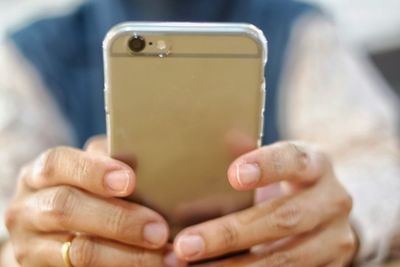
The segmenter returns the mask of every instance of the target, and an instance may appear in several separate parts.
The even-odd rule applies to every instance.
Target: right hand
[[[64,267],[61,252],[61,248],[64,242],[72,240],[69,257],[74,267],[100,267],[147,266],[151,267],[164,266],[165,247],[168,237],[168,228],[164,219],[157,213],[145,207],[114,197],[124,197],[133,193],[135,185],[135,173],[128,165],[106,156],[99,148],[104,140],[94,139],[87,147],[87,152],[67,147],[61,147],[48,150],[21,170],[16,194],[7,211],[6,221],[14,251],[16,259],[22,267],[44,266]]]

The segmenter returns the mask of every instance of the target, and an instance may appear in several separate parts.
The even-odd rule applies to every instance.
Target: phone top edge
[[[268,54],[267,44],[268,42],[263,32],[255,25],[247,23],[213,23],[203,22],[199,23],[187,22],[124,22],[113,26],[106,35],[103,42],[103,48],[105,55],[110,49],[110,47],[115,39],[122,35],[130,32],[134,32],[140,34],[152,33],[165,34],[209,34],[213,35],[224,34],[242,34],[246,35],[256,43],[262,53],[262,56],[264,60],[264,64],[267,62]]]
[[[268,60],[268,42],[262,30],[253,24],[245,23],[214,23],[202,22],[198,23],[188,22],[124,22],[114,26],[109,30],[104,39],[103,44],[104,78],[105,76],[104,85],[105,91],[108,91],[109,77],[107,76],[109,67],[108,62],[113,42],[123,35],[128,33],[145,34],[191,34],[195,35],[198,34],[220,35],[218,34],[229,35],[244,35],[253,40],[259,49],[262,68],[263,72]],[[258,142],[258,146],[261,146],[262,138],[264,131],[264,127],[260,127],[260,133]],[[265,107],[265,103],[263,103],[262,112],[263,114]],[[261,90],[265,91],[265,87]]]

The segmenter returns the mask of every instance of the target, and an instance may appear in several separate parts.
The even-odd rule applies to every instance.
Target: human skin
[[[165,247],[169,235],[167,223],[159,214],[145,207],[117,198],[127,196],[133,193],[135,186],[135,173],[128,165],[110,158],[104,154],[104,140],[96,138],[90,141],[85,151],[67,147],[60,147],[48,150],[21,170],[16,193],[8,209],[6,222],[10,235],[10,240],[14,249],[4,249],[2,262],[15,258],[19,265],[26,267],[64,266],[61,255],[61,247],[64,242],[72,240],[69,257],[74,267],[102,266],[106,267],[141,266],[163,266]],[[75,233],[86,233],[75,236]]]
[[[348,218],[352,207],[352,199],[336,178],[331,162],[327,156],[312,146],[295,142],[281,142],[266,146],[241,156],[230,165],[228,172],[229,183],[238,191],[258,189],[256,204],[249,209],[220,218],[187,228],[180,233],[175,240],[174,247],[179,258],[189,261],[195,261],[251,248],[250,253],[217,263],[212,263],[204,266],[282,266],[289,267],[347,266],[353,258],[357,248],[357,240]]]
[[[284,142],[261,148],[244,155],[233,162],[228,171],[228,180],[234,188],[241,191],[257,189],[257,201],[253,208],[184,229],[175,239],[174,252],[167,245],[168,227],[164,219],[157,213],[145,207],[119,199],[133,193],[135,188],[135,173],[130,167],[105,155],[104,138],[94,138],[89,142],[85,151],[67,147],[59,147],[45,152],[21,170],[16,194],[8,209],[6,221],[13,250],[7,244],[2,254],[3,261],[16,259],[19,266],[64,266],[61,256],[61,245],[71,239],[70,260],[75,267],[106,266],[150,266],[154,267],[167,265],[186,266],[185,262],[195,261],[251,248],[248,254],[216,263],[209,263],[204,266],[347,266],[356,251],[356,239],[349,222],[349,213],[351,209],[351,199],[336,178],[328,158],[323,154],[306,145]],[[278,189],[277,182],[285,182],[285,189],[270,197],[271,185]]]

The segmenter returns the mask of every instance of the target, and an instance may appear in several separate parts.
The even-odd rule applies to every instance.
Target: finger
[[[74,267],[112,267],[149,266],[147,267],[163,266],[163,251],[152,251],[133,247],[98,238],[91,238],[87,236],[80,236],[72,239],[69,251],[68,256],[71,262]],[[31,243],[26,249],[25,256],[21,259],[22,266],[37,267],[66,267],[62,255],[62,247],[64,243],[70,241],[71,239],[65,236],[59,235],[46,235]]]
[[[51,149],[44,153],[30,166],[29,171],[26,171],[23,178],[26,184],[32,188],[37,189],[62,185],[69,185],[103,196],[108,196],[123,197],[129,195],[133,192],[135,184],[135,175],[132,169],[127,165],[121,162],[102,155],[84,152],[76,149],[65,147]]]
[[[91,153],[95,153],[100,154],[105,156],[108,155],[107,142],[106,136],[102,135],[97,135],[99,136],[95,136],[89,139],[84,146],[84,150],[89,152]]]
[[[96,136],[89,139],[85,145],[85,150],[91,153],[95,153],[100,155],[107,156],[109,155],[109,150],[107,146],[107,140],[105,136],[101,135],[100,136]],[[136,169],[137,165],[137,159],[131,155],[115,155],[113,158],[122,162],[123,162],[129,166],[133,169]]]
[[[232,163],[228,170],[228,177],[231,184],[236,190],[248,190],[282,181],[288,181],[303,184],[308,184],[313,183],[330,170],[330,164],[326,157],[321,153],[308,146],[289,142],[282,142],[263,147],[240,157]]]
[[[89,267],[93,266],[100,267],[124,267],[139,266],[147,267],[164,266],[163,257],[163,251],[153,251],[136,248],[122,244],[96,238],[91,238],[86,236],[82,236],[74,239],[71,244],[70,255],[71,262],[74,267]]]
[[[42,190],[29,197],[26,202],[25,209],[30,211],[29,214],[23,213],[19,216],[26,216],[21,220],[28,222],[28,227],[41,232],[55,232],[64,231],[81,232],[124,243],[152,249],[164,246],[168,238],[169,232],[166,222],[159,214],[145,207],[119,199],[103,199],[71,187],[61,186]]]
[[[344,222],[336,222],[336,223],[320,231],[315,231],[306,235],[295,238],[285,246],[282,247],[278,250],[272,252],[267,249],[266,252],[260,251],[256,253],[250,253],[243,256],[232,258],[204,266],[205,267],[218,267],[233,266],[237,267],[241,266],[252,267],[277,266],[306,267],[318,267],[322,266],[335,267],[342,267],[340,259],[348,252],[342,248],[344,243],[347,247],[351,241],[346,239],[346,228]]]
[[[347,218],[343,218],[312,232],[293,238],[292,241],[272,252],[272,253],[266,249],[267,252],[263,258],[257,261],[257,264],[249,266],[275,266],[275,262],[279,263],[278,266],[318,267],[320,266],[339,267],[347,266],[342,259],[349,257],[353,252],[356,242]],[[262,252],[256,255],[263,256]]]
[[[339,216],[347,216],[351,209],[351,198],[343,191],[332,190],[336,187],[334,179],[327,179],[322,183],[317,185],[311,189],[294,195],[261,203],[249,209],[185,229],[178,236],[175,242],[175,249],[178,255],[183,259],[187,259],[194,260],[222,255],[234,251],[239,251],[262,243],[275,241],[289,236],[293,236],[307,232],[312,230]],[[326,192],[324,195],[319,192]]]
[[[107,141],[106,136],[100,135],[90,138],[85,145],[85,150],[91,153],[94,153],[105,156],[109,156],[109,150],[107,146]],[[129,155],[125,154],[119,154],[117,155],[113,155],[113,158],[122,162],[129,166],[134,170],[136,169],[137,165],[137,159],[134,155],[130,154]]]
[[[38,237],[31,239],[27,239],[23,242],[19,242],[14,244],[13,248],[16,259],[21,266],[32,267],[59,267],[65,267],[61,251],[62,244],[71,240],[71,236],[63,234],[51,234]]]

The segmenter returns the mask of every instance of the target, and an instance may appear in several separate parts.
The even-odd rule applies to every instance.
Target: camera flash
[[[160,50],[165,50],[167,49],[167,45],[165,41],[161,40],[160,39],[157,43],[157,48]]]
[[[163,57],[168,56],[169,52],[170,54],[169,47],[166,41],[162,40],[158,40],[160,41],[157,41],[157,49],[160,50],[159,55],[159,57]]]

